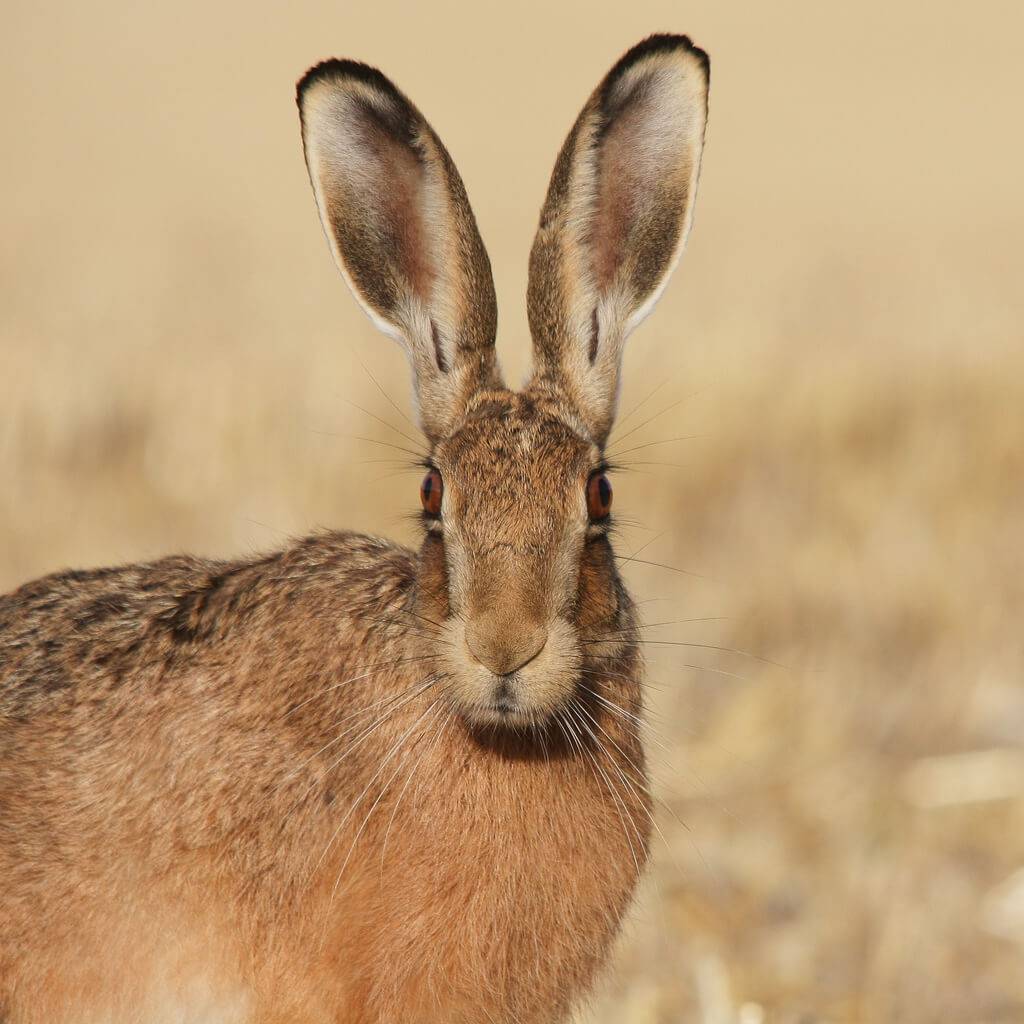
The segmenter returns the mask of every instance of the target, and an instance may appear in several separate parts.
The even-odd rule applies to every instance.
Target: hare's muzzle
[[[498,611],[476,616],[465,624],[465,643],[472,657],[496,676],[500,677],[509,675],[522,668],[539,655],[547,643],[548,629],[542,624],[518,620],[517,616]]]
[[[532,621],[510,611],[494,610],[463,619],[449,619],[447,648],[449,652],[446,687],[450,696],[465,716],[475,721],[509,725],[535,724],[541,722],[570,699],[577,684],[581,664],[579,643],[572,625],[560,617],[548,623]]]

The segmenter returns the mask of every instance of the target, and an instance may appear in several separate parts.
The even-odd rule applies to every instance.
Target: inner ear
[[[390,105],[382,109],[364,100],[357,104],[363,111],[365,125],[363,142],[378,168],[377,182],[387,186],[381,189],[378,228],[385,246],[390,247],[407,286],[423,303],[429,299],[437,274],[432,262],[433,239],[429,238],[423,214],[428,167],[417,136],[415,124],[407,112]]]
[[[597,137],[597,190],[591,243],[594,265],[595,282],[601,292],[609,289],[625,256],[625,247],[638,211],[640,191],[646,184],[640,163],[635,156],[643,140],[643,126],[640,122],[640,112],[635,107],[614,115]]]
[[[431,298],[438,274],[433,259],[436,247],[424,215],[430,169],[410,113],[382,97],[341,96],[336,101],[348,107],[341,116],[350,123],[351,134],[340,156],[345,174],[324,175],[336,201],[327,203],[328,218],[346,268],[356,288],[382,316],[396,317],[411,296],[426,306]]]
[[[383,211],[382,224],[385,245],[390,245],[407,284],[413,294],[425,303],[430,297],[436,276],[436,271],[431,259],[432,245],[428,237],[422,214],[424,196],[424,169],[422,161],[415,150],[398,145],[394,140],[385,136],[379,140],[379,148],[391,169],[390,188],[382,199]]]
[[[629,284],[635,295],[642,296],[654,289],[666,271],[665,254],[674,252],[684,225],[678,211],[686,205],[686,182],[679,173],[680,160],[694,129],[671,70],[653,69],[641,75],[628,73],[606,84],[601,105],[603,117],[595,136],[597,187],[590,240],[595,284],[602,295],[618,284]],[[632,257],[632,266],[628,268],[630,282],[617,282],[617,277]]]

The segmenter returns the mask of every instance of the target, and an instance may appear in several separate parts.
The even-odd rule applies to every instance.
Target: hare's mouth
[[[580,678],[581,662],[580,644],[573,626],[565,620],[555,620],[548,631],[546,643],[530,660],[508,673],[496,673],[475,658],[465,641],[465,627],[460,619],[450,619],[445,628],[445,687],[450,699],[467,719],[478,724],[516,728],[540,725],[572,699]]]
[[[507,675],[494,677],[490,698],[465,709],[470,717],[478,723],[519,728],[542,724],[554,709],[539,707],[528,695],[528,685],[522,678],[522,673],[518,671]]]
[[[464,710],[471,719],[481,724],[504,726],[515,728],[527,727],[538,724],[547,717],[547,713],[538,713],[509,692],[510,681],[501,677],[493,699],[489,702],[478,704]]]

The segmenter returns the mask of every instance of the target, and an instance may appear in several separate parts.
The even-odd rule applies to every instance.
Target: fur
[[[177,556],[149,564],[54,574],[0,599],[0,1017],[11,1024],[128,1024],[199,1020],[228,1024],[498,1024],[554,1024],[565,1019],[604,964],[647,858],[651,813],[639,727],[643,701],[634,609],[615,567],[607,523],[587,520],[586,482],[602,466],[602,415],[585,404],[571,363],[549,359],[550,331],[535,336],[540,373],[521,394],[502,386],[494,354],[493,288],[486,257],[454,165],[423,117],[379,72],[351,62],[327,62],[308,73],[299,90],[308,165],[331,248],[361,303],[409,350],[431,464],[444,481],[441,515],[426,517],[419,551],[343,531],[317,534],[269,555],[227,563]],[[691,44],[658,37],[612,71],[620,77]],[[660,259],[671,263],[689,217],[691,192],[659,245]],[[592,338],[560,340],[579,346],[585,363]],[[664,282],[629,271],[650,290]],[[649,257],[625,252],[631,268]]]

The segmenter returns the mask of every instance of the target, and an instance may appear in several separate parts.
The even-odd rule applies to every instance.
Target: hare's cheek
[[[595,632],[606,633],[615,628],[620,609],[617,584],[611,547],[604,539],[585,544],[580,566],[577,607],[577,626],[581,634]]]
[[[444,541],[438,536],[428,534],[421,548],[416,590],[416,602],[419,613],[441,621],[450,615],[449,597],[449,573],[446,560]]]
[[[542,717],[553,713],[568,703],[576,692],[583,663],[581,647],[575,626],[563,619],[556,619],[550,626],[547,641],[541,653],[518,674],[515,688],[516,696],[523,707],[535,717]]]

